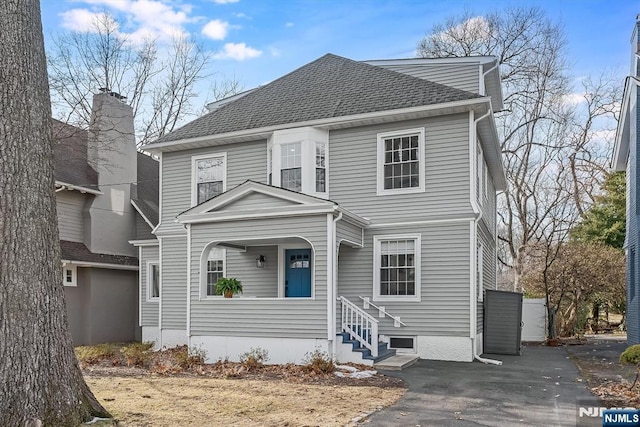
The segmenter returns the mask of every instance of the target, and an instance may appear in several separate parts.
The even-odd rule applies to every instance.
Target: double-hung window
[[[293,143],[289,144],[283,144],[281,148],[281,187],[298,192],[302,190],[302,156],[301,143]]]
[[[374,236],[374,300],[420,301],[420,256],[421,240],[419,235],[399,235],[395,236]]]
[[[220,194],[226,190],[226,154],[215,154],[217,155],[198,156],[193,158],[193,176],[194,180],[193,199],[192,201],[194,205],[200,204]]]
[[[156,260],[152,262],[148,262],[147,267],[147,301],[157,301],[160,296],[160,273],[159,264]]]
[[[224,277],[225,267],[225,250],[214,246],[209,251],[206,263],[206,289],[205,296],[213,296],[217,295],[216,290],[216,283],[220,278]]]
[[[77,267],[74,265],[64,265],[63,268],[63,285],[66,286],[73,286],[73,287],[77,286]]]
[[[418,128],[401,131],[378,134],[378,180],[377,195],[419,192],[424,191],[425,181],[424,128]]]

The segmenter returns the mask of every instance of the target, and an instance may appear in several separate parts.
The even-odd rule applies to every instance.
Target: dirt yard
[[[89,347],[77,347],[76,352],[87,383],[103,406],[113,415],[114,419],[98,423],[99,426],[254,426],[343,426],[352,424],[373,412],[396,402],[405,393],[406,385],[401,379],[377,374],[364,378],[339,377],[334,374],[335,370],[348,371],[336,365],[320,353],[314,354],[305,365],[270,365],[262,363],[265,358],[254,352],[237,363],[222,361],[212,364],[205,364],[202,354],[188,354],[186,346],[155,352],[150,350],[150,344],[135,343],[130,344],[105,344]],[[361,365],[351,365],[351,369],[363,371],[371,368]]]
[[[366,386],[299,384],[281,380],[222,379],[191,377],[168,377],[151,375],[128,377],[124,376],[98,377],[86,375],[86,381],[98,399],[118,421],[118,426],[206,426],[250,425],[273,426],[344,426],[352,423],[355,418],[364,416],[378,409],[392,404],[402,396],[406,389],[397,387],[385,388]]]

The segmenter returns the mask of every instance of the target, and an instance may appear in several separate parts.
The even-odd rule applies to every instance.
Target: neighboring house
[[[387,347],[429,359],[469,361],[482,352],[483,289],[496,287],[496,192],[506,189],[493,113],[503,107],[497,61],[491,57],[397,60],[358,62],[328,54],[278,79],[219,106],[208,105],[211,112],[143,148],[160,157],[160,213],[154,239],[139,242],[142,283],[142,336],[161,347],[185,344],[206,350],[209,362],[225,358],[234,360],[253,347],[267,349],[272,363],[299,362],[316,348],[344,361],[367,361],[388,355]],[[217,278],[237,277],[244,286],[244,294],[228,300],[214,293]],[[367,350],[355,353],[351,341],[359,341]],[[395,317],[378,317],[383,310]]]
[[[137,320],[139,310],[138,297],[138,264],[137,253],[128,242],[141,236],[148,237],[151,229],[133,207],[130,201],[132,196],[142,197],[135,185],[138,173],[144,172],[153,183],[157,204],[157,162],[147,155],[136,152],[131,108],[112,93],[101,93],[94,97],[94,119],[89,132],[54,120],[54,166],[58,220],[60,234],[67,313],[74,345],[88,345],[105,342],[138,340],[141,335]],[[152,171],[155,166],[155,178]]]
[[[612,164],[612,169],[616,171],[626,171],[626,237],[624,246],[627,260],[627,303],[626,314],[627,340],[630,345],[640,343],[640,288],[638,278],[638,249],[640,249],[638,229],[640,220],[637,201],[638,180],[640,179],[639,158],[638,154],[640,133],[640,123],[638,119],[640,95],[638,88],[640,84],[640,14],[633,29],[631,41],[631,67],[630,74],[625,81],[622,107],[616,135]]]

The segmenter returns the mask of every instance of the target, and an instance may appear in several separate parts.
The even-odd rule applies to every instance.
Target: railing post
[[[374,358],[378,356],[378,324],[373,322],[372,321],[371,336],[372,334],[371,341],[371,353]]]

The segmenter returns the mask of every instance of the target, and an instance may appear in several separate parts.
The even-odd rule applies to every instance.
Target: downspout
[[[472,299],[470,306],[470,314],[472,351],[474,359],[486,364],[502,365],[502,361],[484,358],[477,354],[476,338],[477,334],[477,297],[476,293],[477,285],[476,280],[477,274],[476,270],[477,244],[477,232],[478,224],[482,217],[482,210],[479,206],[476,199],[475,176],[478,173],[475,166],[470,169],[476,173],[471,175],[471,181],[475,184],[471,186],[471,203],[475,216],[473,221],[471,245],[471,253],[474,255],[470,258],[473,273],[471,281],[473,284],[471,293]],[[477,131],[477,124],[491,114],[490,108],[486,113],[473,121],[473,127],[470,139],[470,154],[475,152],[477,141],[476,135]],[[472,165],[477,165],[477,153],[471,159]],[[473,118],[473,110],[469,113]]]
[[[338,216],[333,219],[332,236],[331,241],[332,248],[331,252],[333,260],[332,263],[332,284],[331,288],[327,290],[327,298],[331,305],[331,316],[330,320],[331,324],[329,329],[332,342],[332,356],[335,358],[337,350],[336,331],[336,326],[337,318],[336,320],[337,306],[337,282],[338,276],[337,272],[338,268],[338,248],[336,245],[337,222],[341,220],[344,214],[339,210]]]

